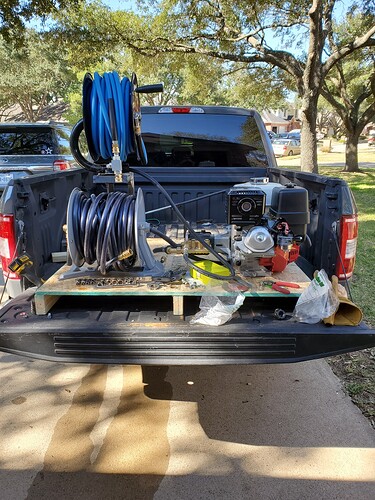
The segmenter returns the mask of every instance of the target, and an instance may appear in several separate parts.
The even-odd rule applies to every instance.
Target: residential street
[[[0,358],[1,394],[0,424],[2,439],[0,443],[0,486],[3,500],[38,499],[239,499],[373,499],[375,495],[375,434],[367,421],[341,390],[339,383],[324,360],[292,365],[221,367],[190,367],[144,368],[133,366],[68,365],[29,360],[2,353]]]

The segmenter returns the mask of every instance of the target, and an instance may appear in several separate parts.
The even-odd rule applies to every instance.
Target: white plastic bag
[[[317,323],[323,319],[328,317],[337,310],[339,303],[338,299],[334,293],[331,283],[325,271],[321,270],[316,275],[307,288],[303,291],[296,304],[293,315],[297,321],[312,324]]]
[[[232,318],[233,313],[237,311],[244,301],[245,297],[242,293],[235,296],[223,296],[219,297],[210,295],[201,297],[200,306],[200,311],[191,319],[190,324],[198,324],[214,326],[219,326],[224,324]]]

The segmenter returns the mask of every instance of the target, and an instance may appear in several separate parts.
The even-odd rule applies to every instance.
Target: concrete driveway
[[[291,365],[224,367],[172,367],[166,368],[130,366],[68,365],[29,360],[2,353],[0,357],[1,396],[0,425],[0,491],[3,499],[207,499],[371,499],[375,498],[375,434],[367,421],[342,391],[339,383],[324,360]]]

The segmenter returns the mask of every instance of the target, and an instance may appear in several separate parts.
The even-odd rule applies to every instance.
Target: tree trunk
[[[317,110],[317,99],[315,96],[311,96],[309,90],[303,98],[302,112],[301,143],[301,171],[318,173],[317,150],[316,132]]]
[[[345,167],[344,171],[349,172],[356,172],[360,171],[358,164],[358,143],[361,130],[355,129],[354,128],[354,132],[347,131],[347,138],[345,150]]]

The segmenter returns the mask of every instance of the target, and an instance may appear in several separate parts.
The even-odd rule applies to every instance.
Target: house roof
[[[275,124],[281,124],[285,125],[289,123],[288,121],[280,117],[268,110],[264,110],[261,114],[262,120],[263,118],[264,123]]]

